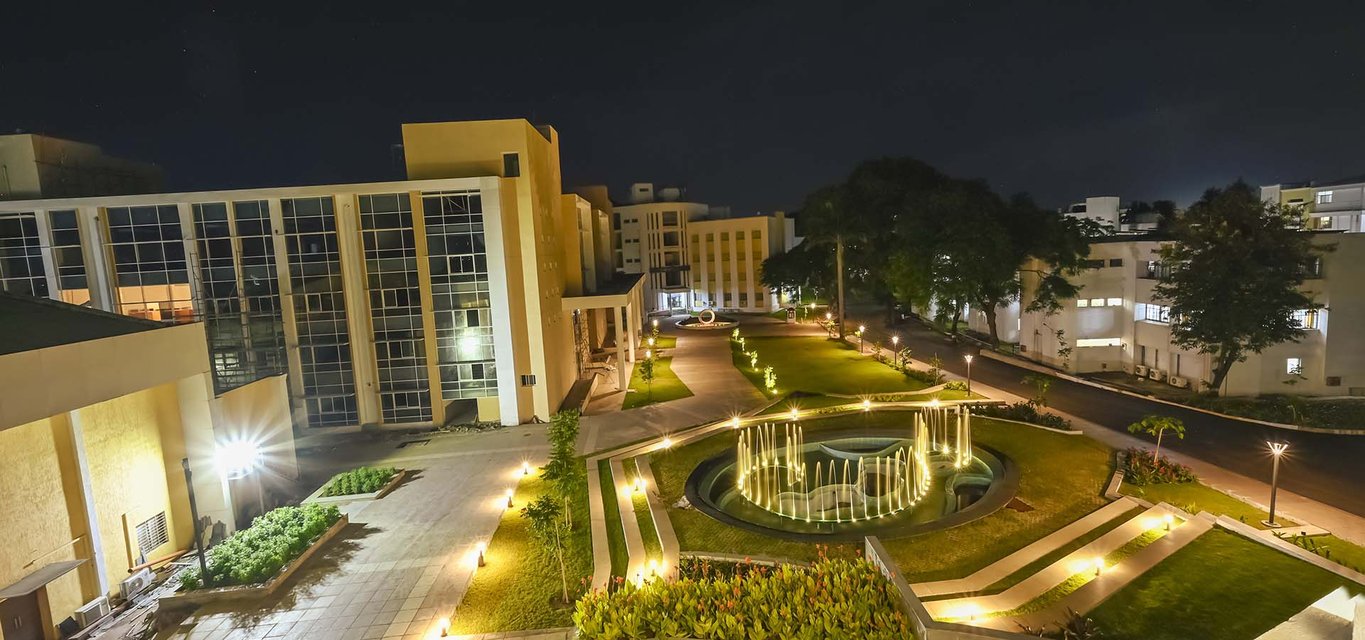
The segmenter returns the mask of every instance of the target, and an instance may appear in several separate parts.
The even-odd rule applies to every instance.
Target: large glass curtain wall
[[[113,254],[119,308],[122,314],[161,321],[188,322],[195,320],[183,235],[176,205],[149,205],[151,206],[113,207],[106,210],[109,236],[108,250]]]
[[[382,416],[386,423],[431,421],[433,417],[429,387],[421,305],[420,284],[411,203],[408,194],[360,195],[359,205],[370,308],[378,373],[378,382]]]
[[[40,236],[35,213],[22,213],[0,216],[0,288],[9,293],[45,297],[49,294],[42,257]]]
[[[358,417],[350,340],[347,326],[334,203],[331,197],[289,199],[281,201],[295,320],[306,407],[310,426],[340,426],[357,424]]]
[[[441,393],[443,401],[496,396],[497,392],[490,304],[488,271],[481,200],[478,192],[424,193],[423,204],[433,299],[433,316],[438,347]]]

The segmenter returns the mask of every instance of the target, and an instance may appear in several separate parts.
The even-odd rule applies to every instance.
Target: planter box
[[[191,605],[197,606],[212,602],[262,598],[271,594],[284,584],[308,559],[340,533],[350,523],[348,518],[344,513],[339,520],[335,523],[296,558],[285,565],[277,575],[264,583],[249,585],[238,585],[174,593],[160,597],[158,601],[162,606],[170,608]]]
[[[331,483],[331,479],[303,500],[301,504],[338,505],[354,502],[378,500],[393,491],[409,471],[402,469],[398,469],[391,480],[377,491],[369,493],[334,496],[326,497],[322,496],[327,486]]]

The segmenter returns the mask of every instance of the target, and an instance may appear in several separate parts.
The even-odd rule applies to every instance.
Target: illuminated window
[[[1317,195],[1317,204],[1328,204],[1333,202],[1333,191],[1328,190],[1326,191],[1320,191]]]
[[[1122,306],[1124,301],[1120,298],[1108,298],[1106,301],[1107,306]]]
[[[1078,339],[1075,346],[1079,348],[1088,347],[1112,347],[1121,345],[1121,338],[1116,337],[1112,338],[1092,338]]]
[[[1150,304],[1140,305],[1142,314],[1138,319],[1151,322],[1164,323],[1169,323],[1170,319],[1170,306]]]
[[[1301,375],[1303,370],[1302,359],[1298,357],[1290,357],[1286,359],[1286,374],[1291,375]]]
[[[1077,299],[1076,303],[1078,308],[1084,308],[1089,307],[1089,299]]]
[[[1294,311],[1291,315],[1292,322],[1297,326],[1304,329],[1319,329],[1319,310],[1311,310],[1305,309]]]
[[[1101,307],[1105,305],[1105,298],[1091,298],[1088,304],[1092,307]]]

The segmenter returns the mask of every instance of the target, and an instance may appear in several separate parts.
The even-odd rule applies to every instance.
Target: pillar
[[[627,362],[625,358],[625,345],[628,338],[623,335],[625,331],[624,314],[624,307],[617,306],[613,308],[615,313],[616,341],[616,351],[618,386],[618,390],[624,390],[628,387],[627,368]]]

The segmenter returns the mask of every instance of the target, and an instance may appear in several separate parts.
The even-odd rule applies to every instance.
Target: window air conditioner
[[[86,628],[110,613],[110,608],[107,597],[103,596],[93,600],[76,610],[74,617],[79,624],[81,628]]]
[[[1148,373],[1148,367],[1144,365],[1135,365],[1134,370],[1134,374],[1139,377],[1145,377]]]

